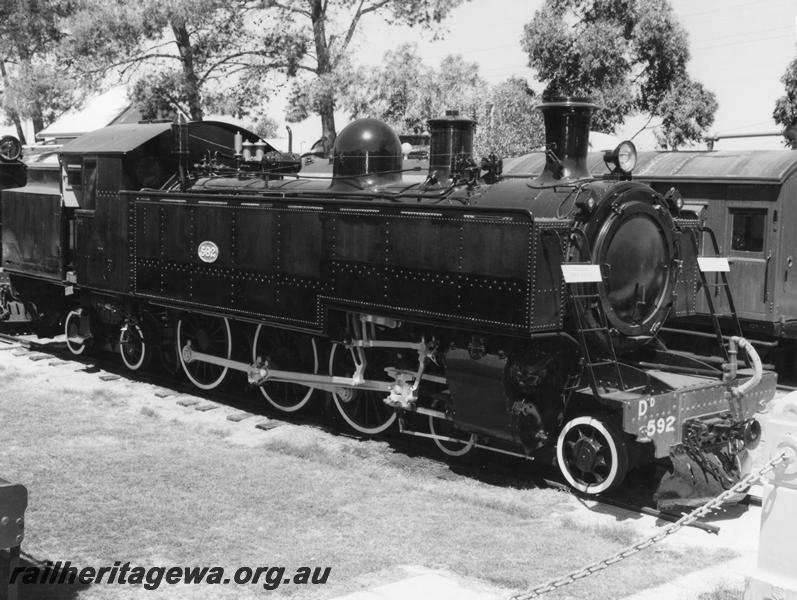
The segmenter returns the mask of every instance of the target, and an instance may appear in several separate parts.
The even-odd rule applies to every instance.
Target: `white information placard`
[[[697,257],[698,265],[702,272],[730,272],[729,260],[725,257]]]
[[[589,263],[566,263],[561,265],[564,279],[566,283],[594,283],[601,282],[602,278],[600,269],[600,265]]]

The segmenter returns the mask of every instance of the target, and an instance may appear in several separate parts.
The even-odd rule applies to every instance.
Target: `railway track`
[[[131,372],[118,362],[118,356],[106,352],[77,356],[68,351],[64,343],[53,340],[39,341],[24,332],[18,333],[0,332],[0,347],[14,345],[29,351],[35,361],[37,354],[85,365],[87,371],[93,370],[101,377],[116,379],[125,378],[137,382],[154,385],[164,390],[163,397],[191,396],[264,418],[254,425],[262,429],[271,429],[285,423],[316,427],[334,434],[360,437],[343,429],[336,411],[327,406],[329,402],[318,402],[299,413],[285,414],[274,410],[257,395],[233,389],[233,384],[206,392],[154,368],[144,371]],[[568,487],[559,476],[558,470],[541,460],[536,463],[535,473],[529,473],[528,469],[517,467],[528,465],[527,461],[484,452],[475,452],[465,457],[449,461],[442,460],[422,439],[388,433],[381,436],[397,451],[410,456],[423,456],[447,465],[448,469],[437,476],[446,479],[462,476],[481,481],[491,485],[521,487],[549,487],[573,494],[582,500],[617,508],[636,514],[652,516],[666,522],[676,522],[683,515],[653,508],[650,490],[645,481],[630,480],[613,493],[601,495],[598,499],[581,494]],[[690,526],[717,535],[720,530],[718,526],[702,521],[697,521]],[[741,503],[760,506],[760,498],[749,494]],[[198,403],[183,405],[201,410]]]

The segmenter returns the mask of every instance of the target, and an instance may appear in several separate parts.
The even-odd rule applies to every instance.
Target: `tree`
[[[11,121],[15,126],[21,142],[26,143],[22,125],[23,118],[31,120],[36,134],[59,114],[81,100],[80,87],[65,69],[63,56],[58,54],[59,42],[64,38],[63,21],[73,9],[72,3],[53,0],[9,0],[0,4],[0,74],[3,89],[2,106]]]
[[[661,131],[656,137],[661,147],[674,149],[690,141],[701,139],[702,135],[712,124],[718,106],[714,94],[704,88],[702,84],[687,78],[671,86],[659,103],[659,111],[662,116],[662,124]]]
[[[124,80],[133,80],[131,97],[137,101],[146,117],[157,117],[182,112],[195,120],[201,120],[207,111],[221,112],[241,118],[267,99],[275,71],[293,74],[306,50],[305,40],[285,23],[275,19],[275,12],[266,10],[247,0],[140,0],[134,3],[123,0],[81,0],[81,9],[71,21],[71,48],[83,72],[99,79],[114,71]]]
[[[380,66],[360,69],[354,77],[359,85],[349,86],[341,95],[340,104],[350,110],[352,118],[369,117],[381,119],[400,133],[418,133],[426,129],[426,120],[442,116],[447,109],[457,109],[462,115],[477,118],[487,92],[487,85],[478,72],[478,64],[465,61],[460,55],[449,55],[442,60],[438,70],[424,64],[414,44],[403,44],[395,49],[386,52]]]
[[[353,38],[363,19],[371,15],[380,17],[390,24],[429,27],[441,23],[453,8],[461,4],[462,0],[262,0],[264,6],[278,10],[281,15],[280,20],[289,20],[305,32],[314,49],[314,54],[309,54],[299,68],[311,76],[293,85],[290,101],[292,109],[288,116],[290,120],[302,117],[314,112],[320,115],[322,123],[322,134],[329,149],[333,146],[336,135],[334,112],[351,71],[347,69],[347,60]]]
[[[663,138],[682,143],[699,140],[703,131],[712,124],[717,105],[714,94],[689,78],[686,67],[689,57],[687,34],[675,16],[668,0],[546,0],[544,5],[525,28],[522,44],[529,57],[529,65],[537,70],[540,80],[547,82],[545,96],[563,95],[590,96],[605,109],[594,118],[594,127],[610,133],[631,113],[641,111],[660,118]],[[692,111],[698,112],[701,118],[679,108],[677,93],[687,93]]]
[[[400,133],[420,133],[425,127],[425,121],[432,116],[427,101],[428,84],[435,76],[434,70],[424,63],[414,44],[405,43],[385,53],[378,67],[361,68],[356,75],[359,84],[355,86],[348,86],[340,92],[340,104],[350,112],[352,118],[371,117],[381,119]]]
[[[775,122],[788,129],[797,125],[797,57],[791,61],[781,80],[785,88],[785,95],[779,98],[776,102],[773,112],[773,118]],[[793,148],[797,147],[797,140],[792,131],[787,137],[789,147]]]
[[[479,75],[477,63],[468,63],[459,56],[446,56],[438,69],[425,65],[414,44],[403,44],[385,53],[379,68],[360,69],[353,77],[360,83],[356,86],[350,86],[339,102],[350,111],[353,118],[367,117],[380,118],[400,133],[418,133],[426,129],[428,119],[444,116],[446,109],[458,109],[461,115],[474,119],[477,123],[474,141],[475,156],[485,156],[491,153],[504,157],[526,153],[541,145],[545,139],[541,116],[534,108],[539,99],[523,79],[511,78],[491,88]]]
[[[486,156],[493,153],[500,157],[518,156],[530,152],[544,143],[544,127],[541,114],[534,108],[540,100],[524,79],[513,77],[496,85],[491,89],[486,101],[481,108],[474,140],[474,147],[476,156]]]

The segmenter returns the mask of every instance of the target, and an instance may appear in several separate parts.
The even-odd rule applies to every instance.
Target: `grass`
[[[720,584],[713,590],[703,593],[698,596],[698,600],[742,600],[744,593],[743,589],[731,587],[724,584]]]
[[[581,532],[588,531],[602,538],[615,543],[622,547],[628,546],[638,541],[634,531],[619,523],[605,523],[585,525],[568,516],[564,516],[561,521],[561,526],[572,531]]]
[[[239,566],[286,566],[289,572],[302,565],[333,567],[327,586],[284,586],[267,594],[276,598],[330,598],[402,576],[401,565],[418,565],[445,570],[517,591],[566,573],[620,549],[634,537],[623,524],[582,526],[572,515],[580,508],[571,496],[551,489],[517,489],[491,485],[464,477],[438,478],[443,466],[429,458],[396,454],[387,443],[331,435],[314,428],[288,425],[263,433],[245,421],[231,426],[221,414],[205,415],[180,407],[190,418],[172,417],[176,404],[123,380],[103,383],[94,375],[73,372],[73,364],[54,367],[35,365],[22,357],[0,357],[2,433],[0,477],[27,485],[30,496],[24,550],[39,558],[88,566],[110,565],[117,560],[138,565]],[[548,597],[553,599],[582,598],[612,600],[670,579],[674,569],[701,568],[728,556],[691,549],[645,553]],[[168,598],[263,598],[264,590],[257,586],[170,586]],[[79,599],[149,597],[142,587],[94,585],[80,591]],[[231,443],[228,427],[247,427],[263,440],[254,448]],[[23,586],[22,599],[37,597],[34,586]]]

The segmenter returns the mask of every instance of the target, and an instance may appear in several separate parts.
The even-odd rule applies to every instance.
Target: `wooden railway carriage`
[[[785,151],[730,151],[662,153],[643,153],[640,162],[639,178],[659,190],[676,186],[685,201],[696,209],[707,226],[716,233],[719,253],[727,256],[731,266],[730,279],[736,311],[746,335],[765,341],[772,341],[781,338],[797,340],[797,274],[793,272],[793,257],[797,256],[797,238],[787,224],[797,222],[797,152]],[[728,313],[730,308],[719,293],[717,312]],[[700,312],[706,312],[705,306],[701,306]],[[710,240],[705,240],[706,246],[710,247]]]
[[[362,434],[380,433],[398,421],[403,432],[433,439],[442,450],[456,456],[478,447],[532,459],[555,447],[564,477],[577,489],[596,494],[620,485],[629,468],[669,456],[692,485],[698,472],[704,485],[697,495],[713,492],[738,478],[745,447],[756,440],[755,409],[774,394],[774,374],[733,371],[724,377],[704,364],[667,351],[656,339],[663,320],[672,312],[687,314],[694,308],[697,287],[696,247],[686,244],[697,220],[678,217],[672,202],[620,172],[598,181],[585,174],[586,134],[594,105],[572,99],[544,105],[550,155],[541,178],[485,184],[470,152],[473,122],[454,115],[431,121],[433,170],[424,181],[403,181],[400,139],[385,125],[375,120],[356,121],[337,136],[332,180],[297,178],[298,158],[264,148],[250,156],[232,128],[215,124],[114,126],[86,135],[66,146],[61,155],[63,204],[67,232],[74,221],[74,263],[59,262],[52,285],[68,310],[65,323],[68,347],[80,354],[90,342],[112,339],[130,369],[140,369],[154,348],[178,359],[187,377],[201,389],[216,388],[230,371],[242,371],[280,411],[298,411],[318,392],[326,391],[344,420]],[[37,274],[10,266],[18,293],[35,293]],[[485,181],[500,180],[500,164],[487,160]],[[2,196],[4,206],[24,202],[24,191]],[[3,224],[18,235],[28,223],[20,221]]]

